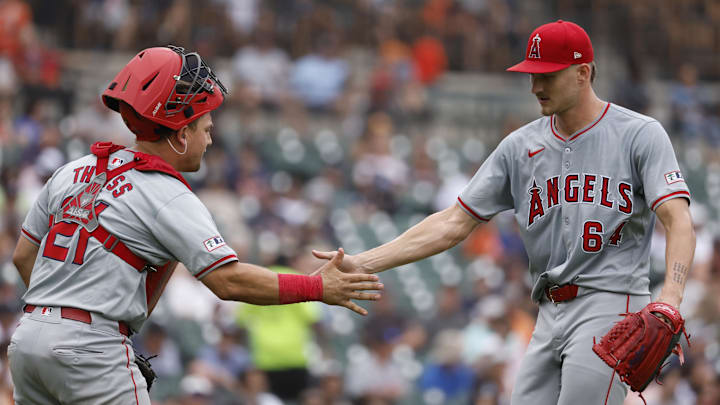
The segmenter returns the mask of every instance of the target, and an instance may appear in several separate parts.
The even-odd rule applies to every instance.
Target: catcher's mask
[[[103,103],[109,108],[120,113],[128,126],[140,141],[158,141],[164,132],[162,126],[175,131],[221,105],[227,92],[226,88],[217,78],[210,68],[196,52],[188,53],[182,47],[170,46],[145,49],[136,55],[117,75],[102,94]]]

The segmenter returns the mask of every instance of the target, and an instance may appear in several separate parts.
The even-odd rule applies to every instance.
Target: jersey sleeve
[[[659,122],[653,121],[644,126],[636,139],[637,151],[636,158],[639,176],[642,181],[644,193],[647,205],[653,211],[664,202],[670,199],[681,197],[690,200],[690,193],[679,167],[669,136]]]
[[[458,204],[471,216],[479,221],[486,222],[497,213],[514,207],[511,193],[509,171],[509,159],[508,152],[510,148],[507,139],[501,142],[498,146],[490,155],[481,166],[468,184],[458,197]]]
[[[43,238],[48,233],[50,224],[49,195],[50,179],[43,187],[35,201],[28,212],[21,228],[21,234],[27,239],[36,245],[40,245]]]
[[[184,264],[191,274],[200,279],[222,265],[238,260],[235,252],[225,242],[207,209],[193,193],[188,192],[180,195],[169,202],[159,210],[155,219],[155,226],[151,227],[151,231],[157,240],[174,255],[176,259]]]

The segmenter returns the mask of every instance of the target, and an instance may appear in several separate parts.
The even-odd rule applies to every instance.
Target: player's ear
[[[592,69],[591,69],[590,65],[586,63],[582,63],[582,64],[577,65],[576,75],[578,83],[578,84],[582,84],[586,82],[590,83]]]
[[[176,136],[178,143],[182,145],[186,145],[187,139],[188,126],[186,125],[181,128],[176,132]]]

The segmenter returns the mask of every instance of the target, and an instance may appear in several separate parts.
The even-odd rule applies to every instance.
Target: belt
[[[545,293],[548,299],[552,302],[556,304],[560,302],[568,301],[573,299],[577,296],[578,292],[578,286],[573,284],[566,284],[564,285],[556,285],[549,287],[545,287]]]
[[[82,309],[67,307],[61,307],[61,318],[73,320],[88,324],[92,324],[92,317],[90,312]],[[118,321],[118,331],[122,334],[128,337],[130,336],[130,328],[124,321]],[[25,313],[32,313],[37,307],[36,305],[26,304],[23,309]]]

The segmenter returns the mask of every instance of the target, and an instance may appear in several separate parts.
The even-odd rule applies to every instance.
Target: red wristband
[[[308,301],[318,301],[322,300],[323,294],[323,287],[321,275],[313,276],[309,276],[293,274],[278,274],[279,300],[279,304],[287,304]]]

